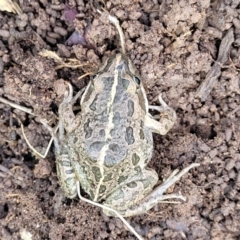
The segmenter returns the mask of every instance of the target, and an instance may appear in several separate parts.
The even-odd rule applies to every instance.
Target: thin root
[[[27,113],[31,115],[36,116],[33,112],[33,110],[29,108],[25,107],[22,106],[8,100],[4,98],[0,97],[0,102],[5,103],[3,104],[7,104],[16,109],[18,109]]]
[[[24,127],[22,123],[20,121],[22,133],[25,140],[30,149],[36,154],[40,156],[41,158],[45,158],[46,157],[48,153],[50,148],[53,141],[53,137],[51,137],[51,139],[44,154],[44,155],[40,153],[31,145],[26,136],[24,131]],[[58,125],[55,130],[55,133],[58,129]]]
[[[82,75],[77,79],[80,80],[85,77],[87,76],[91,76],[95,73],[91,72],[87,72],[89,73],[86,73]]]

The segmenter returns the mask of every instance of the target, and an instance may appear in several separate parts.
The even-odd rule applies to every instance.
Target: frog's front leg
[[[173,126],[176,120],[176,112],[164,102],[160,94],[158,98],[161,105],[162,106],[151,106],[150,104],[149,109],[151,109],[156,110],[160,112],[160,118],[158,115],[159,121],[157,121],[154,117],[149,114],[146,115],[145,120],[145,125],[153,131],[151,132],[159,133],[157,134],[165,135]]]
[[[200,164],[196,163],[191,164],[191,165],[179,172],[176,170],[159,186],[155,190],[151,192],[149,190],[155,185],[156,181],[152,181],[153,185],[149,182],[145,180],[151,181],[154,175],[155,171],[143,170],[143,179],[129,183],[125,185],[118,189],[109,196],[106,200],[105,204],[119,212],[122,216],[127,217],[146,213],[146,212],[157,204],[164,201],[168,199],[180,199],[185,201],[185,197],[180,194],[171,194],[163,195],[165,191],[175,183],[185,174],[191,169],[200,165]],[[115,215],[108,211],[104,211],[105,214],[110,215]],[[147,191],[143,192],[144,188]]]
[[[76,129],[79,125],[81,121],[81,117],[79,115],[77,116],[76,117],[73,111],[73,106],[77,100],[82,94],[84,90],[85,89],[81,90],[73,97],[73,88],[71,84],[69,83],[68,82],[69,90],[70,91],[66,91],[64,95],[64,99],[63,100],[59,107],[58,114],[59,112],[59,118],[60,126],[59,131],[60,129],[60,135],[62,135],[63,128],[64,129],[69,133]]]

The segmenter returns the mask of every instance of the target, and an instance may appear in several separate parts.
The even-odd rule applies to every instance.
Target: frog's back
[[[90,182],[94,176],[95,181],[92,182],[92,191],[95,198],[97,194],[97,199],[104,197],[107,193],[103,191],[104,189],[111,190],[120,185],[122,181],[126,182],[129,175],[134,174],[134,171],[138,171],[139,165],[142,169],[151,156],[152,150],[152,134],[150,130],[144,126],[144,121],[146,113],[146,107],[142,101],[144,101],[144,97],[140,87],[135,82],[131,80],[132,76],[128,74],[126,65],[119,60],[118,66],[108,70],[108,74],[103,74],[95,79],[88,86],[87,93],[83,98],[81,105],[82,109],[82,123],[76,134],[82,136],[82,141],[77,147],[81,149],[80,163],[88,169],[87,174]]]

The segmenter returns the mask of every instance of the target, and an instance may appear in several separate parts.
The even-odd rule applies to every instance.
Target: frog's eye
[[[136,83],[139,85],[140,83],[140,79],[138,77],[134,76],[133,79],[135,82]]]
[[[97,72],[96,74],[93,75],[92,78],[94,81],[98,76]]]

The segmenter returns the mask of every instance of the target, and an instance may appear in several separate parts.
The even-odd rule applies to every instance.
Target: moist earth
[[[164,100],[176,110],[178,117],[173,129],[165,136],[154,135],[154,154],[149,166],[157,171],[161,183],[175,169],[182,169],[195,161],[202,165],[193,169],[172,187],[167,193],[182,193],[188,200],[179,204],[160,203],[146,214],[127,219],[140,235],[147,239],[240,239],[240,233],[240,103],[239,75],[240,63],[240,0],[199,0],[162,1],[152,0],[99,1],[104,8],[119,19],[125,35],[127,54],[139,70],[148,96],[149,103],[153,105],[158,104],[157,97],[160,92]],[[98,208],[76,198],[72,200],[65,198],[58,184],[53,147],[45,159],[41,158],[27,146],[19,123],[23,124],[26,137],[37,151],[44,153],[50,139],[49,133],[39,122],[39,118],[46,118],[52,126],[57,125],[57,110],[69,82],[73,85],[75,93],[89,82],[89,74],[93,73],[104,59],[120,49],[119,38],[116,28],[100,16],[88,1],[80,0],[66,2],[55,0],[26,1],[18,0],[23,13],[19,15],[4,11],[0,11],[0,96],[33,110],[34,115],[28,114],[0,102],[0,239],[48,239],[52,240],[69,239],[135,239],[118,218],[108,217]],[[227,50],[227,59],[223,62],[217,61],[223,40],[228,33],[233,35],[232,43]],[[199,87],[210,79],[212,86],[206,85],[206,89],[211,90],[204,97],[199,95]],[[46,49],[54,52],[61,58],[60,62],[51,56],[47,57],[39,54]],[[215,70],[217,65],[219,70],[216,79],[208,75]]]

